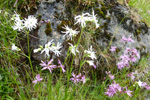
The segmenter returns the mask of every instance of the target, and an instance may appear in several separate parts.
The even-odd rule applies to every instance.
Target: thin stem
[[[28,57],[31,68],[33,76],[34,78],[34,73],[32,64],[31,59],[30,51],[29,38],[29,30],[27,33],[27,38],[28,50]]]

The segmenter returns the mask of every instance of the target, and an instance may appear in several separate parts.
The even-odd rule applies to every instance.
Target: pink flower
[[[118,93],[116,92],[121,92],[122,90],[120,85],[115,83],[114,81],[113,84],[109,85],[109,88],[108,86],[107,92],[104,93],[110,97],[115,96],[113,95]]]
[[[116,47],[115,46],[111,46],[111,49],[108,49],[112,52],[115,52],[116,51]]]
[[[125,44],[127,40],[128,39],[124,36],[126,35],[123,35],[121,41],[122,42]]]
[[[131,77],[132,80],[136,79],[135,78],[134,74],[136,73],[132,72],[127,75],[127,76]]]
[[[116,77],[113,75],[111,75],[111,71],[107,72],[108,71],[104,72],[111,78],[109,79],[113,79],[112,80]]]
[[[43,67],[42,70],[48,69],[50,72],[51,74],[52,72],[52,71],[55,67],[56,69],[56,65],[53,65],[52,63],[53,59],[52,59],[46,64],[45,62],[41,61],[42,63],[39,64]]]
[[[146,82],[142,82],[142,87],[146,87],[147,85],[147,83]]]
[[[16,0],[13,6],[14,8],[18,2],[18,0]]]
[[[111,80],[112,78],[112,81],[115,77],[115,76],[110,74],[109,76]]]
[[[45,21],[41,21],[41,24],[45,23],[43,22]]]
[[[79,82],[81,77],[81,73],[80,73],[77,75],[76,76],[73,72],[72,74],[73,78],[70,78],[70,81],[71,79],[74,83],[75,84]]]
[[[134,40],[132,40],[131,35],[127,38],[126,39],[125,35],[123,35],[121,41],[122,42],[125,44],[126,43],[130,42],[134,42]]]
[[[57,67],[60,68],[62,68],[63,73],[67,71],[63,68],[66,66],[62,65],[62,64],[60,60],[58,58],[58,63],[61,64]]]
[[[82,81],[84,85],[85,81],[86,82],[85,76],[86,75],[82,76],[80,81]]]
[[[111,71],[106,71],[104,72],[108,75],[111,74]]]
[[[130,35],[126,41],[129,42],[134,42],[134,40],[132,40],[131,35]]]
[[[35,84],[38,82],[39,82],[43,80],[44,79],[40,78],[40,74],[38,74],[35,79],[35,80],[31,82]]]
[[[125,93],[127,93],[128,96],[129,94],[130,98],[132,96],[131,92],[133,91],[127,90],[127,87]]]
[[[148,90],[150,90],[150,86],[148,84],[145,88]]]
[[[70,81],[71,79],[74,83],[75,84],[81,81],[83,82],[83,84],[86,82],[85,75],[82,76],[80,72],[78,75],[75,75],[73,72],[72,74],[73,78],[70,78]]]

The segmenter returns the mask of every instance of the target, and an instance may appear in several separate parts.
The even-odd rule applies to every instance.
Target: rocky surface
[[[107,5],[102,4],[98,4],[98,6],[94,7],[95,13],[96,13],[100,23],[100,27],[95,32],[97,36],[97,42],[103,49],[109,46],[112,36],[114,36],[114,38],[112,42],[112,46],[116,46],[120,48],[121,49],[123,45],[122,44],[120,41],[123,35],[125,35],[127,38],[130,34],[132,37],[135,41],[136,42],[128,45],[131,47],[133,47],[139,49],[140,52],[141,50],[141,54],[148,54],[150,50],[150,30],[144,22],[142,22],[140,16],[137,20],[133,17],[137,15],[132,15],[132,13],[128,8],[116,3],[112,6],[107,3],[105,4]],[[63,2],[58,2],[54,0],[43,0],[39,5],[37,12],[36,11],[36,16],[41,16],[41,18],[39,22],[39,28],[36,33],[38,33],[35,35],[39,38],[37,39],[32,39],[31,44],[31,45],[33,49],[38,48],[39,45],[45,46],[43,45],[52,39],[54,39],[56,43],[58,41],[62,43],[64,42],[64,39],[61,37],[64,35],[57,31],[57,26],[60,25],[61,21],[63,20],[67,20],[69,15],[68,16],[65,12],[65,7]],[[42,55],[38,53],[37,54],[33,54],[33,57],[38,60],[44,59],[44,54]],[[50,30],[46,33],[47,23],[49,23],[50,21],[51,29],[52,29],[50,32]],[[65,50],[65,49],[61,51],[64,52],[65,52]],[[62,55],[65,56],[65,53]],[[89,10],[92,11],[88,13],[90,13],[93,11]]]
[[[116,46],[120,48],[120,49],[124,47],[123,46],[120,40],[121,40],[122,36],[125,35],[127,37],[131,35],[131,36],[135,42],[133,43],[131,43],[127,46],[137,48],[143,54],[149,54],[150,48],[150,30],[144,22],[142,22],[141,18],[140,18],[136,20],[133,18],[131,17],[136,15],[131,15],[131,13],[126,7],[116,4],[116,6],[104,9],[103,10],[103,6],[98,6],[100,7],[96,8],[97,14],[102,18],[100,18],[101,26],[100,26],[98,31],[97,34],[99,34],[98,38],[99,38],[97,42],[101,47],[106,48],[109,44],[112,38],[112,36],[114,36],[113,43],[112,41],[112,46]],[[107,14],[103,17],[101,17],[101,15],[98,11],[100,10]]]
[[[45,0],[41,1],[38,7],[38,9],[36,13],[36,16],[39,17],[39,27],[37,31],[36,29],[36,33],[33,35],[39,38],[38,39],[36,38],[32,38],[31,41],[31,47],[34,49],[39,47],[39,45],[40,45],[44,46],[45,44],[53,39],[54,39],[55,44],[57,42],[63,43],[64,39],[61,37],[63,37],[63,33],[62,35],[61,33],[57,31],[57,26],[60,25],[61,21],[66,18],[65,10],[65,6],[64,6],[63,2],[59,1],[61,2],[56,2],[56,0]],[[35,59],[40,61],[41,60],[45,58],[45,54],[43,52],[42,56],[40,53],[33,53],[33,58],[35,58]],[[47,27],[48,24],[50,24],[50,27]]]

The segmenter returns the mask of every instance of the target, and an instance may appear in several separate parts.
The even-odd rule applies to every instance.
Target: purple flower
[[[136,62],[139,58],[140,60],[140,55],[139,54],[135,48],[131,49],[130,48],[126,48],[125,52],[124,53],[125,55],[129,55],[129,61],[132,62]],[[137,60],[137,58],[138,58],[138,59]]]
[[[134,72],[132,72],[127,75],[127,76],[131,77],[132,80],[136,79],[135,78],[134,74],[136,73]]]
[[[142,87],[146,87],[147,85],[147,83],[146,82],[142,82]]]
[[[131,92],[133,91],[127,90],[127,87],[125,93],[127,93],[128,96],[129,94],[130,98],[132,96]]]
[[[73,78],[70,78],[70,81],[71,79],[74,83],[74,84],[78,83],[81,79],[81,73],[80,73],[77,75],[76,76],[73,72],[72,74]]]
[[[111,46],[111,49],[108,49],[112,52],[115,52],[116,51],[116,47],[115,46]]]
[[[114,81],[113,84],[109,85],[109,88],[108,86],[107,92],[104,93],[110,97],[114,96],[114,95],[118,93],[116,92],[121,92],[122,90],[120,85],[115,83]]]
[[[115,76],[110,74],[109,76],[111,80],[112,78],[112,81],[115,77]]]
[[[121,61],[116,64],[118,67],[118,69],[123,69],[124,67],[123,62]]]
[[[18,2],[18,0],[16,0],[13,6],[14,8]]]
[[[82,76],[80,81],[82,81],[84,85],[85,81],[86,82],[85,76],[86,75]]]
[[[34,81],[31,82],[35,84],[38,82],[42,81],[44,79],[40,78],[40,74],[39,74],[37,75],[36,76],[36,77]]]
[[[116,77],[113,75],[111,75],[111,71],[107,72],[108,71],[104,72],[111,78],[109,79],[113,79],[112,80]]]
[[[83,82],[83,84],[86,82],[85,75],[82,76],[80,72],[78,75],[75,75],[73,72],[72,74],[73,78],[70,78],[70,81],[71,79],[74,83],[75,84],[81,81]]]
[[[130,35],[127,40],[127,42],[134,42],[134,40],[132,40],[131,35]]]
[[[112,71],[105,71],[105,72],[107,75],[112,73],[110,72]]]
[[[61,64],[57,67],[60,68],[62,68],[63,73],[67,71],[63,68],[66,66],[62,65],[62,64],[60,60],[58,58],[58,63]]]
[[[55,69],[56,67],[57,66],[52,64],[53,59],[52,59],[46,64],[45,62],[41,61],[42,63],[39,64],[43,67],[42,70],[48,69],[50,72],[51,74],[54,67]]]
[[[123,35],[121,41],[122,42],[125,44],[127,40],[128,39],[124,36],[126,35]]]
[[[43,22],[45,21],[41,21],[41,24],[45,23]]]
[[[121,69],[125,67],[129,67],[129,62],[128,58],[129,60],[128,55],[124,55],[120,57],[121,59],[121,61],[116,64],[118,67],[118,69]]]
[[[132,40],[131,35],[127,38],[126,39],[125,35],[123,35],[121,41],[122,42],[125,44],[126,43],[130,42],[134,42],[134,40]]]
[[[150,90],[150,86],[148,84],[145,88],[148,90]]]

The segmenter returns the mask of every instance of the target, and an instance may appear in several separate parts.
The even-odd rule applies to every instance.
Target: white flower
[[[61,53],[60,48],[62,48],[61,43],[57,42],[57,45],[56,46],[54,45],[51,46],[50,49],[55,55],[60,56]]]
[[[16,25],[12,26],[13,30],[16,30],[21,31],[23,28],[23,20],[20,19],[20,15],[16,14],[12,17],[12,21],[13,19],[15,24]]]
[[[140,87],[141,87],[143,82],[141,82],[140,80],[137,82]]]
[[[72,54],[73,53],[75,56],[77,51],[79,54],[79,51],[78,51],[76,46],[74,46],[70,43],[67,43],[71,46],[69,48]]]
[[[16,46],[14,45],[16,44],[12,44],[12,50],[15,51],[20,51],[20,49]]]
[[[96,18],[96,14],[95,16],[94,11],[93,9],[92,16],[92,20],[95,24],[97,29],[99,27],[98,20]]]
[[[75,17],[76,23],[74,24],[79,24],[77,23],[81,24],[82,27],[85,27],[86,25],[86,21],[91,21],[91,15],[88,13],[82,13],[82,15],[79,15]]]
[[[92,48],[92,46],[90,46],[90,49],[83,51],[88,54],[88,58],[89,57],[92,59],[96,59],[96,57],[95,53]]]
[[[67,33],[63,36],[65,37],[66,36],[68,36],[68,38],[72,40],[72,37],[75,37],[79,32],[80,31],[72,30],[74,29],[67,27],[69,26],[64,26],[66,27],[62,27],[67,31],[63,32],[65,31],[60,31],[63,33]]]
[[[26,27],[30,32],[33,28],[34,30],[37,26],[37,20],[34,16],[30,15],[29,17],[28,15],[28,19],[25,19],[24,23],[24,27]]]
[[[96,70],[96,65],[95,65],[93,60],[87,60],[86,62],[91,66],[93,66]]]
[[[36,53],[42,50],[42,48],[37,48],[39,49],[34,49],[33,52]]]
[[[50,46],[52,45],[53,39],[51,41],[46,44],[45,43],[45,48],[41,51],[41,55],[44,51],[45,52],[45,56],[46,54],[49,58],[50,55],[49,54],[51,47]]]

